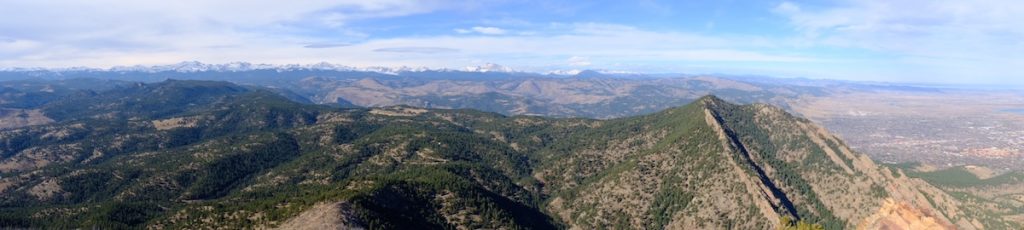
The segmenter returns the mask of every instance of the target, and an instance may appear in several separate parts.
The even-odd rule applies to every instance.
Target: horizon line
[[[236,72],[261,70],[288,69],[335,71],[372,72],[395,75],[405,72],[455,72],[480,73],[533,74],[544,76],[575,76],[580,73],[590,71],[608,75],[680,75],[675,77],[699,77],[703,76],[733,78],[761,78],[795,80],[830,81],[869,84],[899,84],[906,86],[941,88],[954,88],[958,86],[971,89],[981,88],[994,89],[1017,89],[1024,88],[1024,84],[953,83],[934,82],[858,80],[818,77],[769,75],[752,73],[744,74],[713,72],[691,73],[679,71],[650,71],[629,71],[599,68],[581,68],[569,69],[551,68],[545,71],[525,70],[534,68],[521,68],[510,67],[492,62],[488,62],[475,66],[465,66],[461,68],[396,65],[368,65],[364,66],[340,64],[326,61],[310,62],[304,64],[298,63],[277,64],[236,61],[217,63],[187,60],[166,64],[153,64],[117,65],[106,68],[85,66],[49,67],[0,67],[0,72],[21,72],[46,71],[58,73],[63,72],[88,71],[109,72],[128,72],[133,71],[146,72],[145,70],[132,68],[172,68],[149,72],[151,73],[172,71],[180,73],[203,72]],[[245,65],[244,70],[208,69],[187,71],[173,68],[184,64],[194,64],[210,67],[226,68],[232,65]],[[486,66],[492,66],[505,69],[493,70],[478,70]],[[387,69],[396,70],[396,72],[386,72]],[[471,71],[470,68],[479,68]]]

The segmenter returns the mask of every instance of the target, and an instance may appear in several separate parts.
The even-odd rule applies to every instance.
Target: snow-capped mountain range
[[[310,64],[286,64],[282,65],[272,64],[256,64],[245,62],[233,62],[221,64],[211,64],[194,61],[185,61],[176,64],[146,66],[142,65],[124,66],[117,66],[106,69],[86,67],[49,68],[0,68],[0,71],[17,72],[47,71],[52,72],[143,72],[147,73],[168,72],[190,73],[197,72],[239,72],[259,70],[274,70],[280,72],[288,71],[309,70],[356,72],[372,72],[395,75],[405,72],[469,72],[492,73],[531,73],[493,63],[487,63],[477,66],[468,66],[462,69],[415,67],[402,66],[396,67],[373,66],[369,67],[356,67],[325,62]],[[557,75],[575,75],[587,70],[571,69],[573,70],[552,70],[538,74]],[[609,74],[633,74],[633,72],[598,70],[590,70],[595,72]]]

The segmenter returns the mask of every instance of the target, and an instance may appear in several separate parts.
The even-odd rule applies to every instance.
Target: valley
[[[525,115],[608,119],[648,114],[689,103],[704,95],[714,95],[739,103],[768,103],[809,119],[840,135],[854,148],[886,163],[920,162],[945,168],[971,164],[987,166],[1001,172],[1024,170],[1024,132],[1024,115],[1011,112],[1024,106],[1023,95],[1013,90],[938,86],[919,86],[895,84],[826,80],[723,76],[630,74],[584,71],[567,75],[496,71],[481,72],[421,69],[359,69],[322,63],[308,66],[265,66],[234,69],[248,64],[217,65],[186,62],[175,65],[145,68],[78,71],[0,71],[0,75],[17,81],[2,82],[7,92],[0,99],[0,106],[10,111],[21,111],[48,100],[79,90],[104,90],[137,81],[156,82],[164,79],[225,80],[248,86],[266,87],[294,101],[344,107],[367,107],[405,105],[426,108],[451,109],[474,109],[508,115]],[[31,110],[21,113],[10,113],[2,125],[13,126],[46,122],[46,116],[12,116],[16,114],[34,115]],[[22,97],[35,97],[36,102],[23,100],[18,104],[11,104]]]
[[[799,99],[793,110],[820,123],[838,134],[857,150],[871,155],[874,159],[888,163],[921,162],[945,168],[959,166],[966,164],[983,165],[1003,172],[1021,170],[1024,165],[1024,116],[1005,111],[1024,104],[1017,93],[1008,91],[986,91],[947,90],[940,92],[909,93],[905,92],[852,92],[823,97]]]

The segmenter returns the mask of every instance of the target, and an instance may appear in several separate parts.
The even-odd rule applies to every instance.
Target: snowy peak
[[[566,75],[570,76],[572,75],[576,75],[584,71],[585,70],[574,69],[570,69],[572,70],[554,70],[546,72],[546,74],[551,75]]]
[[[147,72],[151,73],[160,72],[179,72],[183,73],[204,72],[236,72],[260,70],[274,70],[280,72],[306,70],[331,71],[350,71],[373,72],[385,74],[396,75],[403,72],[415,72],[434,71],[425,67],[409,67],[405,66],[397,67],[382,67],[378,66],[370,67],[355,67],[325,62],[310,64],[287,64],[283,65],[263,64],[254,64],[246,62],[233,62],[222,64],[208,64],[196,61],[186,61],[174,64],[147,66],[140,65],[128,66],[116,66],[109,69],[88,69],[94,71],[129,72]],[[33,70],[44,71],[64,72],[69,71],[75,71],[78,69],[52,69],[37,68],[33,69],[10,69],[15,71],[20,70],[29,71]]]
[[[259,64],[253,64],[245,62],[234,62],[223,64],[207,64],[193,61],[176,64],[163,66],[152,66],[147,70],[154,72],[170,71],[179,72],[205,72],[209,71],[218,72],[236,72],[258,70],[276,70],[280,71],[297,70],[323,70],[346,71],[354,69],[351,67],[324,62],[303,65],[293,64],[281,65]],[[143,69],[145,72],[147,69]]]
[[[594,75],[625,75],[640,74],[636,72],[623,71],[615,70],[594,70],[588,69],[584,70],[576,69],[572,69],[568,70],[555,70],[544,72],[549,75],[557,75],[570,76],[587,75],[587,76]]]
[[[400,66],[396,67],[373,66],[367,67],[356,67],[324,62],[309,64],[256,64],[245,62],[232,62],[220,64],[209,64],[197,61],[186,61],[173,64],[145,66],[146,65],[116,66],[106,69],[83,67],[55,68],[0,68],[0,71],[23,72],[53,72],[57,73],[68,72],[142,72],[147,73],[170,72],[188,73],[205,72],[239,72],[261,70],[270,70],[279,72],[296,71],[329,71],[352,72],[370,72],[391,75],[398,75],[402,73],[427,72],[460,72],[458,71],[485,73],[528,73],[510,67],[492,63],[487,63],[477,66],[468,66],[461,70],[455,69]],[[636,74],[630,72],[603,70],[588,70],[573,69],[569,70],[556,70],[544,72],[549,75],[575,76],[582,73],[593,72],[604,74]]]
[[[500,65],[493,63],[486,63],[486,64],[478,66],[469,66],[465,67],[465,71],[470,72],[484,72],[482,73],[491,72],[516,72],[516,70],[515,70],[510,67],[508,67]]]
[[[195,72],[218,71],[234,72],[276,68],[277,66],[262,64],[255,65],[247,62],[234,62],[222,64],[207,64],[196,61],[187,61],[168,65],[142,66],[144,65],[124,66],[114,66],[107,71],[118,72],[177,72],[190,73]]]
[[[214,65],[209,65],[196,61],[186,61],[180,63],[164,66],[176,71],[181,72],[195,72],[206,71],[213,67],[217,67]]]
[[[358,71],[375,72],[384,74],[397,75],[404,72],[417,72],[438,71],[444,71],[442,70],[436,70],[425,67],[409,67],[405,66],[395,67],[381,67],[371,67],[359,68]]]

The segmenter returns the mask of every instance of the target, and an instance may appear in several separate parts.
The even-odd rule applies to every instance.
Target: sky
[[[332,1],[208,0],[148,1],[108,0],[70,1],[59,0],[0,0],[0,67],[43,67],[159,65],[193,60],[208,63],[246,62],[274,64],[302,64],[324,62],[353,66],[402,66],[456,69],[494,63],[526,71],[593,69],[654,73],[710,73],[903,82],[1024,85],[1024,17],[1024,3],[1012,0],[937,0],[699,1],[621,1],[501,0],[461,1],[427,0],[336,0]]]

